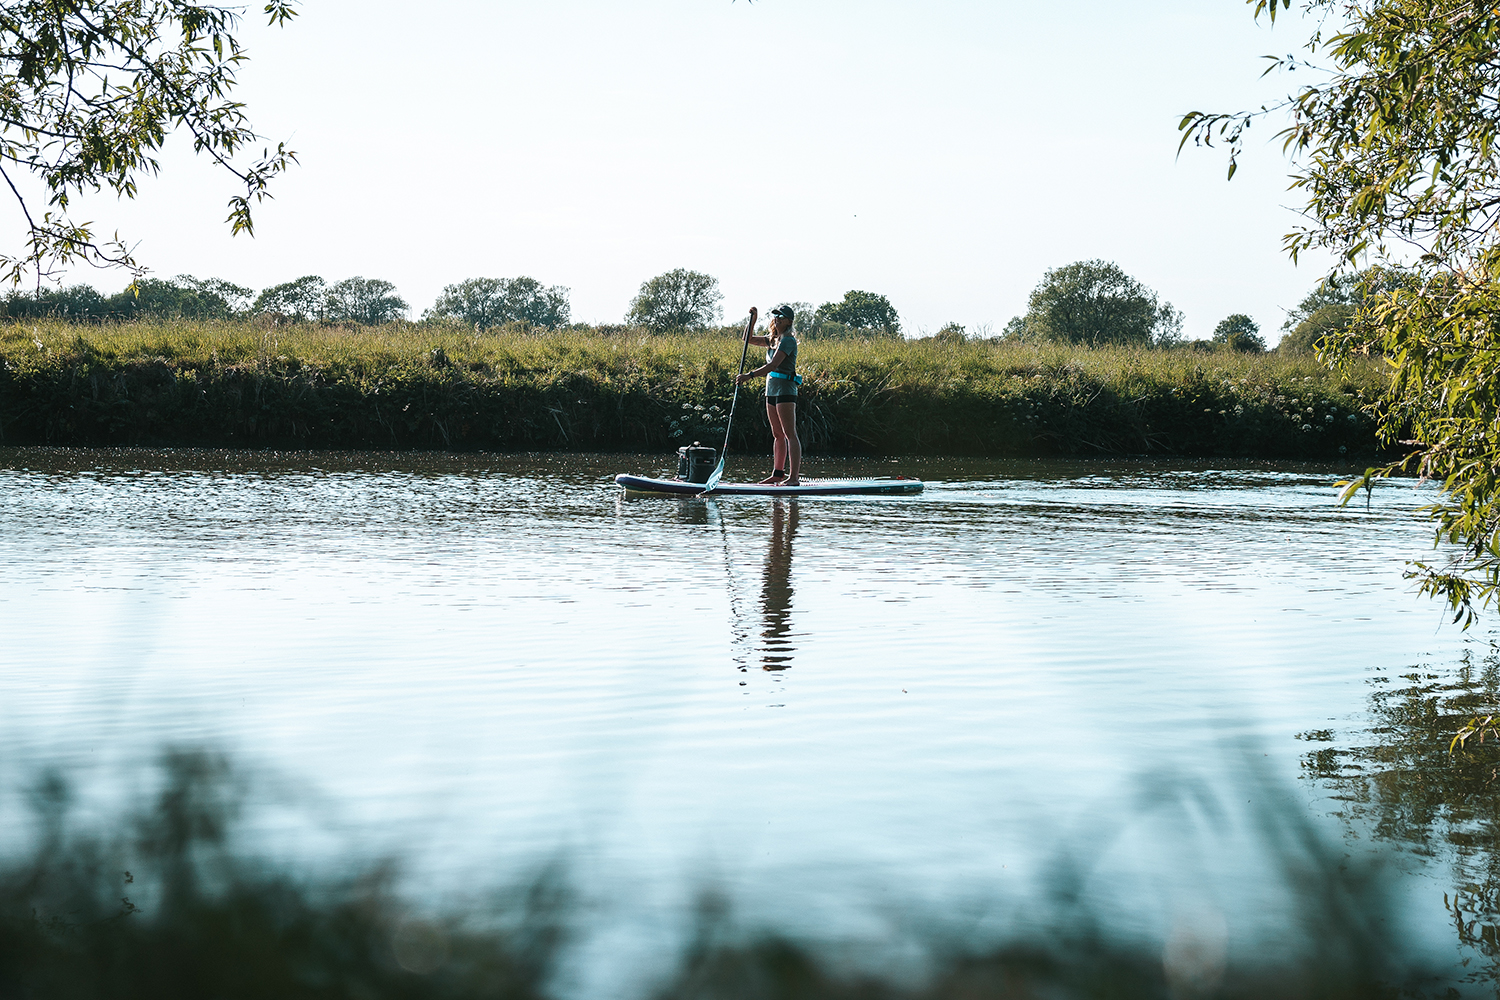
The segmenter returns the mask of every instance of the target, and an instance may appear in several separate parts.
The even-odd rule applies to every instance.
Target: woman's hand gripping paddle
[[[756,307],[751,307],[744,337],[744,347],[735,379],[730,411],[726,426],[724,446],[720,453],[720,459],[705,484],[705,489],[698,495],[702,497],[713,491],[719,483],[725,468],[725,462],[736,404],[739,385],[738,376],[742,373],[750,342],[750,337],[753,335],[758,314]]]

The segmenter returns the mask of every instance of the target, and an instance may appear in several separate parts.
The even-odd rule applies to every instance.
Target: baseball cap
[[[771,311],[772,316],[780,318],[784,318],[790,320],[794,319],[794,310],[788,305],[783,304],[778,306]]]

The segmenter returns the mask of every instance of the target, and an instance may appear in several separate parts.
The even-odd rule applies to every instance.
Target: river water
[[[103,801],[128,792],[165,745],[213,747],[275,779],[259,835],[297,852],[399,856],[434,897],[560,860],[589,897],[595,924],[583,940],[599,983],[644,968],[706,886],[722,892],[743,922],[834,938],[873,939],[914,913],[1004,924],[1039,896],[1060,864],[1080,872],[1098,905],[1148,935],[1205,906],[1232,913],[1230,935],[1274,939],[1279,889],[1242,816],[1201,807],[1205,799],[1301,813],[1354,855],[1393,851],[1410,932],[1446,961],[1467,958],[1443,906],[1456,863],[1428,840],[1393,838],[1348,803],[1352,770],[1330,756],[1381,743],[1378,699],[1395,687],[1443,680],[1490,655],[1486,628],[1460,632],[1401,578],[1405,562],[1432,553],[1415,485],[1383,485],[1367,505],[1337,506],[1332,481],[1356,469],[1288,464],[927,460],[810,462],[811,476],[916,474],[930,485],[914,498],[622,500],[612,475],[665,471],[661,457],[0,451],[0,777],[12,809],[37,767],[62,766]]]

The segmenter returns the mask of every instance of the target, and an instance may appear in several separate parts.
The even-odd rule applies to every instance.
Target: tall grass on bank
[[[482,333],[443,325],[401,323],[377,328],[164,321],[109,325],[39,322],[0,327],[0,444],[499,450],[658,450],[721,436],[741,347],[734,333],[662,336],[621,328],[540,333],[517,328]],[[802,346],[799,422],[805,448],[826,453],[1020,456],[1112,454],[1314,458],[1375,452],[1374,423],[1362,408],[1379,395],[1383,377],[1376,361],[1350,374],[1333,375],[1308,358],[1132,349],[886,340],[809,340]],[[766,436],[757,390],[742,390],[733,448],[761,448]]]
[[[330,872],[311,862],[269,859],[243,831],[252,783],[218,754],[178,751],[166,753],[155,799],[96,828],[79,819],[67,782],[54,773],[34,784],[35,846],[20,854],[13,830],[0,869],[0,997],[30,1000],[420,1000],[537,1000],[554,995],[583,951],[569,949],[583,913],[556,874],[520,890],[460,902],[403,896],[392,864]],[[1212,997],[1317,1000],[1417,997],[1435,982],[1422,972],[1416,944],[1401,936],[1395,902],[1372,872],[1335,841],[1323,842],[1296,804],[1263,787],[1235,788],[1229,800],[1252,792],[1261,804],[1255,822],[1289,895],[1289,943],[1259,948],[1229,938],[1227,928],[1184,924],[1164,943],[1111,933],[1079,869],[1061,870],[1052,887],[1053,903],[1038,902],[1001,939],[938,927],[884,944],[890,952],[915,956],[905,972],[850,961],[851,952],[782,934],[737,932],[720,906],[700,909],[696,933],[683,952],[660,954],[650,995],[663,1000],[950,1000]],[[640,989],[614,983],[609,998],[643,995]],[[1227,917],[1240,919],[1235,900],[1221,899]]]

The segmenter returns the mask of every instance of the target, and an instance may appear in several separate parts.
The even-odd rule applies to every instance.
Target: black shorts
[[[766,396],[767,405],[774,406],[784,403],[791,403],[795,404],[798,400],[797,394],[789,394],[788,395]]]

